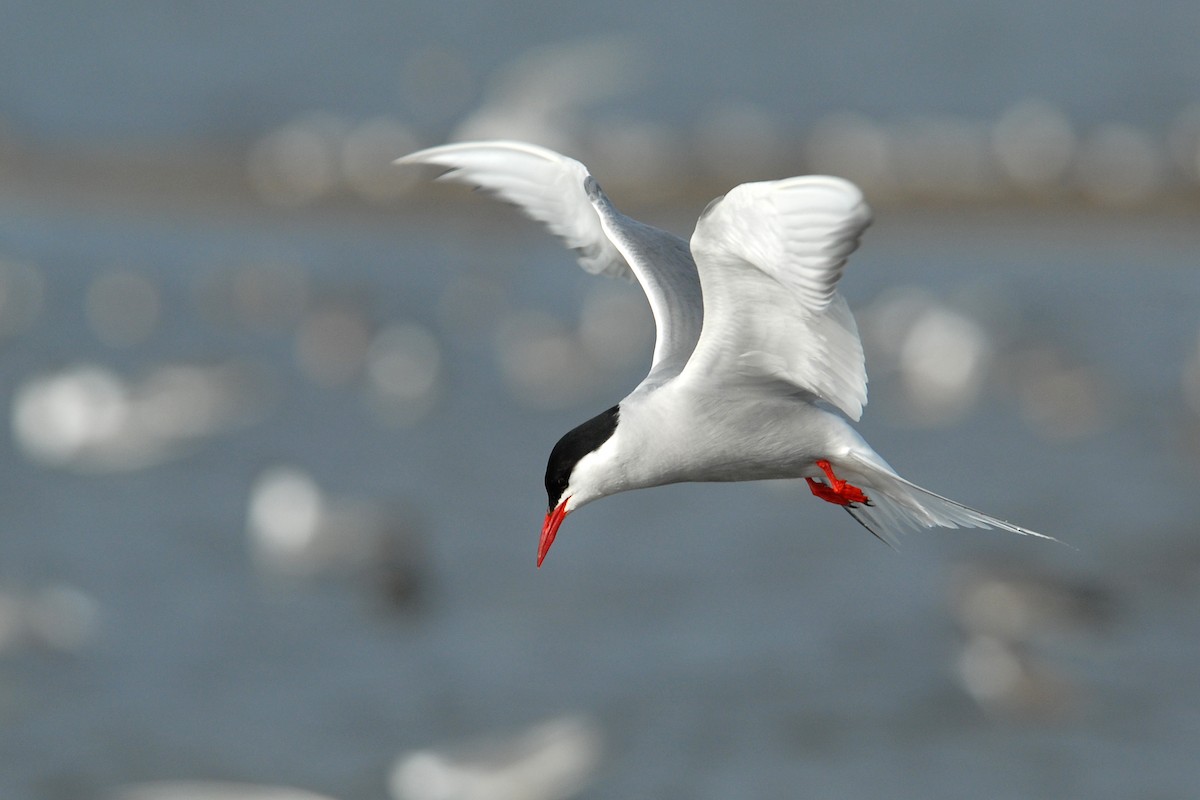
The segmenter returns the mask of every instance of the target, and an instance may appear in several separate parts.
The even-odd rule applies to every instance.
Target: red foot
[[[810,489],[815,496],[828,502],[843,506],[848,506],[854,504],[871,504],[868,496],[859,488],[836,476],[829,461],[823,459],[816,462],[817,466],[824,472],[829,481],[828,486],[811,478],[806,478]]]

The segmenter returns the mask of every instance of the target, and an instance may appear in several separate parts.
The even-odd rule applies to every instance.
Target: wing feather
[[[415,152],[396,160],[397,165],[426,164],[447,169],[438,179],[471,185],[517,207],[530,218],[542,223],[576,252],[580,266],[588,272],[634,279],[634,275],[625,259],[606,234],[584,188],[589,172],[581,162],[542,147],[519,142],[492,141],[448,144]]]
[[[836,287],[847,261],[872,217],[858,189],[842,179],[826,176],[806,176],[777,181],[743,184],[712,203],[699,220],[690,243],[704,293],[705,327],[685,371],[695,380],[778,380],[816,395],[857,421],[867,400],[865,363],[855,320]]]
[[[438,178],[472,185],[518,207],[528,216],[542,223],[577,253],[580,265],[589,272],[636,279],[646,295],[656,322],[657,336],[650,373],[658,382],[674,376],[683,368],[699,337],[704,314],[700,283],[687,240],[627,217],[616,210],[582,163],[544,148],[519,142],[492,141],[450,144],[422,150],[397,160],[397,164],[432,164],[448,170]]]

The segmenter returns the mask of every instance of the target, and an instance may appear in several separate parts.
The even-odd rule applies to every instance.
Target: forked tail
[[[895,545],[899,534],[908,531],[935,527],[958,528],[993,528],[1055,541],[1054,537],[1039,533],[988,515],[923,488],[899,476],[880,459],[879,463],[852,454],[849,459],[855,462],[847,471],[860,481],[870,499],[870,504],[853,503],[845,507],[854,519],[874,535],[887,543]]]

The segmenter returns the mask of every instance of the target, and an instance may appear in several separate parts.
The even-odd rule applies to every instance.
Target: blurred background
[[[1200,614],[1200,267],[1200,9],[1194,2],[841,4],[371,2],[41,3],[0,1],[0,680],[0,796],[19,800],[276,798],[855,798],[1189,798],[1200,783]],[[890,549],[796,484],[677,486],[613,497],[570,519],[544,569],[534,570],[546,455],[561,433],[619,399],[645,374],[654,328],[638,288],[585,275],[554,239],[509,209],[389,163],[414,148],[480,136],[529,139],[583,159],[624,211],[687,236],[706,202],[739,182],[821,171],[858,181],[877,215],[842,284],[864,336],[872,398],[861,431],[904,475],[939,492],[1069,542],[1070,548],[993,532],[929,531]]]

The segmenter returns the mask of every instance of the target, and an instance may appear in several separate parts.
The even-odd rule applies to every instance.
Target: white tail
[[[848,471],[861,480],[863,489],[870,498],[870,504],[846,506],[847,511],[864,527],[883,541],[895,545],[898,535],[907,531],[935,527],[958,528],[991,528],[1056,541],[1053,537],[1039,533],[988,515],[923,488],[899,476],[881,459],[877,461],[854,454],[849,457],[857,463]]]

